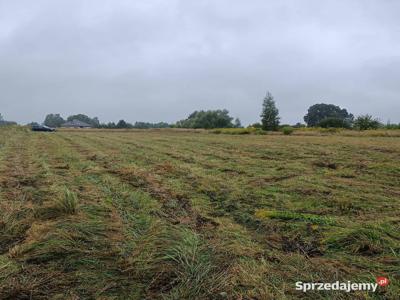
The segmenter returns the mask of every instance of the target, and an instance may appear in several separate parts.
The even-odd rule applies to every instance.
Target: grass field
[[[398,299],[400,290],[400,137],[340,136],[226,135],[200,132],[164,130],[142,131],[61,131],[54,133],[34,133],[24,128],[0,129],[0,299],[297,299]],[[377,293],[356,292],[352,293],[318,291],[303,293],[295,290],[295,282],[332,282],[336,281],[375,282],[376,276],[386,276],[392,281],[387,288],[378,287]]]

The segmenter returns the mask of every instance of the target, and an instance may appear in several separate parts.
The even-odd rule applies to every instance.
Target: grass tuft
[[[170,293],[170,297],[174,299],[178,298],[183,299],[196,299],[202,296],[209,295],[213,295],[219,292],[223,292],[223,287],[226,286],[228,276],[222,272],[218,271],[212,260],[212,251],[204,243],[199,235],[187,229],[183,229],[175,233],[175,240],[169,248],[167,248],[164,259],[172,264],[175,276],[176,285]]]
[[[400,253],[400,246],[399,242],[400,238],[399,234],[378,226],[367,225],[363,226],[360,226],[356,228],[346,228],[334,233],[334,234],[325,240],[326,244],[331,251],[340,251],[344,250],[350,253],[370,256],[383,253]]]
[[[64,191],[63,196],[58,200],[56,204],[56,208],[61,212],[67,214],[76,214],[78,210],[78,199],[76,194],[72,191],[71,191],[67,188],[65,188]]]

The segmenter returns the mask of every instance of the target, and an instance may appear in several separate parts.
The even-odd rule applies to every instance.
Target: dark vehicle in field
[[[43,125],[34,125],[31,127],[32,131],[37,131],[50,132],[54,132],[55,130],[56,129]]]

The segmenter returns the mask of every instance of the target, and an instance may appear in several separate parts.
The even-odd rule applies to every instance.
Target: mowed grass
[[[50,133],[34,133],[24,128],[0,129],[0,299],[321,299],[396,299],[400,293],[400,139],[396,136],[294,135],[219,135],[202,131],[153,130],[133,131],[81,130]],[[357,292],[352,293],[312,291],[305,293],[295,291],[295,282],[332,282],[336,281],[375,282],[376,276],[387,276],[391,282],[388,287],[378,289],[377,293]]]

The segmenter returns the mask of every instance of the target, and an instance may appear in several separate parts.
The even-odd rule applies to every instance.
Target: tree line
[[[153,123],[147,122],[135,122],[134,124],[127,122],[124,120],[120,120],[116,123],[112,122],[106,123],[101,123],[97,117],[92,118],[83,114],[72,115],[65,119],[59,114],[48,114],[45,118],[43,124],[49,127],[55,128],[60,127],[66,122],[76,120],[84,122],[95,128],[118,129],[125,129],[134,128],[139,129],[162,128],[196,128],[194,129],[202,128],[206,129],[219,128],[235,128],[242,127],[239,119],[229,116],[229,112],[226,110],[210,110],[206,111],[200,110],[202,111],[196,111],[192,113],[185,119],[172,124],[164,122]]]
[[[295,127],[293,128],[306,127],[339,128],[354,129],[362,130],[383,128],[390,129],[400,129],[400,124],[389,124],[384,125],[379,119],[375,118],[368,114],[355,117],[345,109],[333,104],[320,103],[310,106],[306,114],[303,119],[305,123],[299,122],[293,125],[281,124],[279,113],[275,100],[271,93],[267,92],[263,100],[261,109],[260,122],[248,126],[262,129],[268,131],[275,131],[285,127]],[[243,127],[240,120],[229,115],[229,111],[225,109],[217,110],[205,110],[195,111],[186,118],[171,124],[164,122],[151,123],[149,122],[141,122],[129,123],[122,119],[117,122],[101,123],[97,117],[92,118],[84,114],[77,114],[69,116],[65,119],[59,114],[48,114],[45,118],[43,124],[53,128],[61,127],[65,122],[76,120],[86,123],[95,128],[118,129],[124,129],[135,128],[139,129],[162,128],[190,128],[197,129],[201,128],[205,129],[224,128],[239,128]],[[15,122],[5,121],[0,113],[0,125],[9,125],[16,124]],[[38,123],[32,123],[28,125],[34,125]]]
[[[303,119],[307,126],[308,127],[337,128],[355,129],[362,130],[385,128],[388,129],[400,129],[400,124],[389,124],[384,125],[379,119],[375,118],[368,114],[355,117],[345,109],[333,104],[318,103],[310,106],[306,114]],[[260,127],[264,130],[268,130],[275,131],[282,127],[286,127],[289,125],[280,125],[279,111],[276,106],[274,98],[268,91],[263,101],[263,106],[261,116],[261,124],[259,123],[254,124],[253,127]],[[302,123],[298,123],[291,127],[306,127]]]
[[[92,118],[84,114],[78,114],[69,116],[65,119],[59,114],[48,114],[45,118],[43,124],[49,127],[56,128],[61,127],[65,123],[71,121],[77,120],[85,123],[90,125],[95,128],[118,129],[122,129],[137,128],[141,129],[158,128],[166,128],[170,127],[170,124],[163,122],[154,123],[144,122],[136,122],[132,124],[122,119],[115,123],[116,122],[101,123],[97,117]]]

